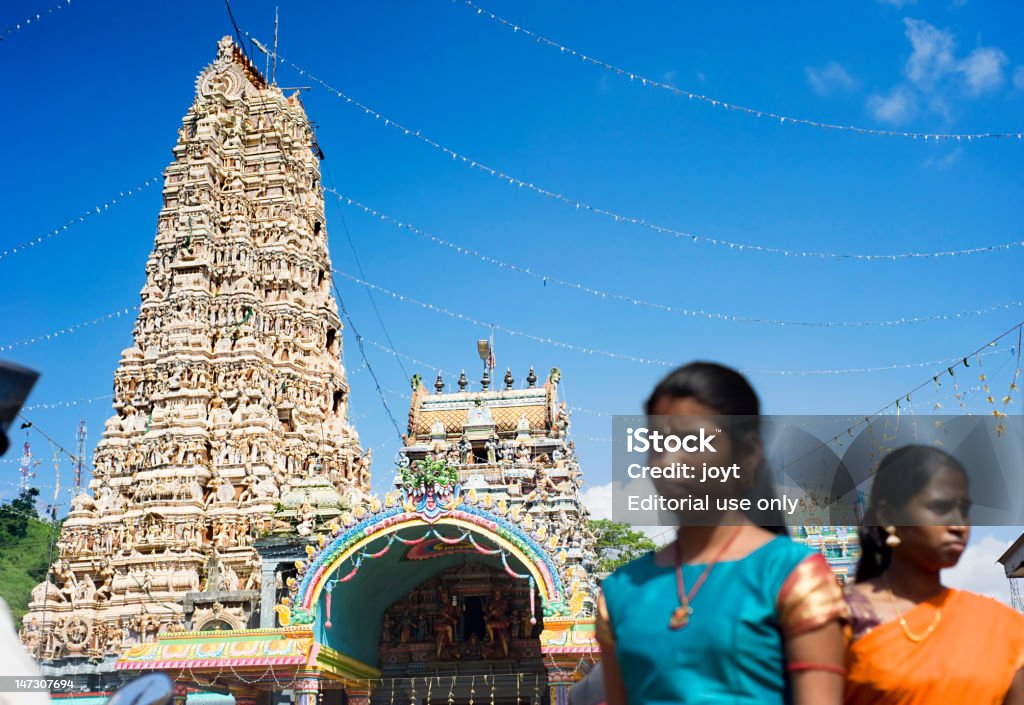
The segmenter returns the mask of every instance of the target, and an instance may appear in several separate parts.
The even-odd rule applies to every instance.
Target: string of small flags
[[[126,191],[119,192],[118,196],[96,206],[56,228],[35,238],[11,247],[0,252],[0,260],[38,245],[66,231],[71,227],[91,217],[105,212],[125,199],[142,191],[151,186],[160,182],[163,177],[157,176],[146,180],[139,185]]]
[[[73,0],[62,0],[58,4],[44,11],[29,17],[24,20],[9,27],[0,34],[0,40],[5,39],[15,32],[26,29],[34,23],[37,23],[42,20],[44,16],[48,16],[70,5]]]
[[[376,290],[393,299],[481,327],[490,327],[514,336],[521,337],[541,343],[578,352],[633,362],[640,364],[674,367],[680,363],[619,353],[557,340],[510,328],[501,324],[488,323],[456,311],[424,302],[393,291],[338,270],[332,270],[334,274],[366,287]],[[813,376],[866,373],[919,368],[945,366],[961,358],[946,358],[922,362],[904,363],[873,367],[803,370],[762,369],[744,368],[742,372],[771,375],[802,376]],[[1006,351],[986,351],[986,354],[998,354]]]
[[[15,348],[31,345],[40,342],[53,339],[72,332],[131,314],[140,308],[137,306],[131,306],[99,317],[94,319],[75,324],[50,333],[6,344],[0,345],[0,352],[8,351]]]
[[[640,82],[642,86],[669,91],[677,96],[699,101],[704,104],[758,118],[777,120],[782,124],[788,124],[867,135],[939,141],[968,141],[990,139],[1024,139],[1024,132],[988,133],[931,133],[875,129],[792,117],[769,111],[756,109],[739,105],[701,94],[685,90],[622,68],[582,53],[514,23],[477,5],[470,0],[461,0],[462,4],[475,11],[478,16],[486,17],[517,33],[529,37],[537,43],[557,49],[562,55],[567,55],[622,77],[628,77],[631,82]]]
[[[32,404],[22,408],[22,411],[31,411],[70,408],[85,404],[89,404],[104,400],[108,400],[113,398],[113,394],[107,394],[98,396],[74,400]]]
[[[427,241],[500,268],[529,276],[542,282],[545,286],[549,283],[588,294],[602,300],[612,300],[692,318],[786,327],[839,328],[890,327],[940,321],[947,321],[1024,307],[1024,301],[1018,300],[984,308],[940,314],[884,320],[834,321],[803,321],[742,316],[733,314],[686,308],[648,301],[631,296],[601,290],[498,259],[476,250],[444,239],[364,204],[326,185],[323,189],[374,218],[394,226],[402,231],[412,233]]]
[[[620,223],[626,223],[647,228],[656,232],[689,242],[716,246],[740,252],[747,251],[762,254],[825,260],[829,259],[874,262],[975,255],[1024,247],[1024,240],[953,250],[925,252],[907,252],[887,254],[866,254],[796,250],[736,242],[693,233],[656,224],[639,217],[624,215],[539,186],[497,170],[441,144],[418,131],[407,127],[357,101],[284,57],[276,55],[281,62],[290,66],[304,77],[316,83],[374,119],[445,154],[455,161],[460,161],[468,167],[482,171],[513,186],[526,189],[579,210],[584,210]]]
[[[1009,350],[1016,355],[1017,367],[1003,406],[1010,403],[1012,393],[1017,390],[1016,380],[1020,374],[1020,348],[1022,331],[1024,331],[1024,320],[978,348],[960,358],[941,371],[896,398],[873,413],[863,417],[844,431],[823,442],[788,463],[783,469],[798,462],[821,447],[835,443],[840,447],[844,436],[853,437],[854,430],[863,424],[870,424],[872,419],[882,415],[891,410],[898,416],[902,410],[901,405],[905,402],[910,404],[913,395],[925,387],[934,384],[937,388],[941,386],[941,379],[947,375],[954,380],[954,395],[964,412],[970,415],[964,402],[964,396],[972,390],[965,392],[960,391],[956,373],[959,368],[970,368],[972,359],[981,368],[983,356],[993,348],[998,346],[1000,340],[1015,333],[1017,334],[1017,345]],[[1006,431],[1001,420],[1006,414],[995,408],[991,414],[1001,421],[996,429],[997,436]],[[995,406],[994,400],[989,392],[988,403]],[[983,383],[987,380],[985,374],[981,373],[980,378]],[[935,410],[941,409],[941,404],[936,403]],[[988,392],[987,385],[983,384],[982,389]]]

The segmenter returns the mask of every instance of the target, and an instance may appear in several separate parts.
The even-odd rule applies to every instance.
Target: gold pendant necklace
[[[682,543],[677,533],[676,548],[676,562],[675,566],[678,596],[680,604],[673,610],[668,626],[672,630],[677,630],[686,626],[693,611],[690,603],[706,579],[714,566],[733,542],[743,528],[738,526],[723,544],[701,574],[691,590],[686,592],[682,566]]]
[[[923,634],[916,634],[911,631],[903,614],[901,614],[895,599],[895,596],[887,577],[883,576],[895,614],[897,614],[899,623],[904,634],[911,642],[918,643],[928,638],[934,631],[940,623],[942,614],[941,608],[936,608],[936,613],[931,623],[926,629]]]

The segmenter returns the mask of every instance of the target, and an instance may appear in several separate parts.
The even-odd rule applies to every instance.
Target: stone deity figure
[[[300,536],[307,536],[311,535],[314,529],[315,517],[315,512],[312,506],[309,502],[305,502],[300,508],[299,515],[300,522],[295,529]]]
[[[484,618],[488,639],[493,648],[499,649],[504,658],[509,658],[510,624],[508,612],[509,606],[500,589],[495,587],[490,603],[485,610]]]
[[[459,620],[459,611],[457,606],[451,604],[451,598],[446,590],[442,588],[439,592],[441,603],[441,609],[434,622],[436,639],[436,657],[440,658],[446,646],[454,644],[455,629]]]
[[[558,437],[564,439],[571,424],[570,417],[570,413],[567,408],[566,402],[562,401],[559,406],[555,421],[555,425],[558,432]]]
[[[505,465],[510,465],[514,462],[516,448],[514,441],[506,440],[501,444],[500,453],[500,462]]]
[[[403,449],[398,452],[397,461],[396,459],[397,465],[401,468],[406,468],[410,467],[411,461],[406,451]]]
[[[26,649],[29,654],[35,655],[38,649],[41,638],[41,632],[37,617],[31,617],[24,625],[20,631],[19,636]]]
[[[59,586],[59,593],[64,601],[70,602],[75,607],[77,600],[78,584],[74,574],[67,562],[59,559],[54,563],[52,570],[56,582]]]
[[[254,553],[247,563],[251,570],[243,588],[245,590],[260,590],[262,583],[262,567],[259,555]]]
[[[485,444],[486,455],[488,464],[496,464],[497,460],[496,455],[498,447],[498,442],[496,437],[493,435],[488,438]]]
[[[462,464],[466,465],[470,464],[472,457],[472,444],[464,434],[460,440],[458,446],[458,450]]]
[[[407,614],[402,616],[399,638],[399,643],[404,644],[410,643],[412,640],[412,635],[414,627],[413,621],[411,615]]]

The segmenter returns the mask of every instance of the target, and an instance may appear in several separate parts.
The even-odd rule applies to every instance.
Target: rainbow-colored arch
[[[328,582],[347,561],[361,552],[372,542],[404,530],[424,527],[437,529],[449,526],[481,536],[517,559],[526,569],[538,587],[543,601],[547,603],[564,599],[563,583],[556,564],[542,546],[517,525],[491,512],[464,504],[458,509],[447,512],[445,516],[429,522],[419,513],[406,511],[400,507],[394,507],[369,517],[343,532],[320,550],[305,567],[293,597],[292,605],[313,615],[315,606]]]

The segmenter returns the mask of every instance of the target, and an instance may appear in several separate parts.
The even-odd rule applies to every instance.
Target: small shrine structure
[[[594,634],[595,594],[593,540],[579,496],[582,475],[568,431],[570,418],[558,396],[559,369],[552,369],[542,386],[532,368],[518,389],[509,370],[500,389],[491,389],[487,374],[474,392],[463,375],[457,391],[447,393],[439,376],[432,393],[414,376],[408,433],[396,460],[395,491],[336,513],[328,493],[306,495],[304,513],[290,515],[292,526],[257,541],[264,579],[262,628],[211,634],[169,634],[126,651],[118,665],[123,670],[160,669],[197,688],[211,682],[229,687],[237,699],[259,697],[259,691],[291,691],[297,703],[471,702],[567,703],[567,689],[599,659]]]

